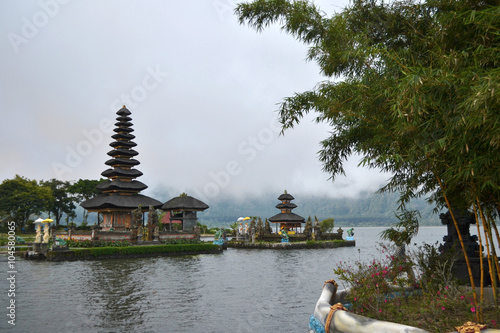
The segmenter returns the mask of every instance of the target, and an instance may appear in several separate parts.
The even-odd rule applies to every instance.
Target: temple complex
[[[268,219],[270,222],[275,223],[278,231],[282,228],[286,228],[288,230],[293,230],[296,232],[298,232],[305,220],[304,218],[290,211],[298,206],[290,202],[295,198],[286,191],[277,198],[282,202],[275,207],[281,210],[280,213]]]
[[[144,174],[134,167],[141,163],[134,158],[139,153],[132,148],[136,146],[136,143],[132,141],[135,137],[132,133],[131,113],[125,106],[117,112],[115,134],[111,137],[115,140],[109,144],[114,149],[107,153],[112,158],[104,163],[110,167],[100,174],[109,179],[101,183],[96,188],[102,192],[93,198],[82,202],[81,206],[91,212],[97,212],[102,217],[98,219],[103,230],[129,230],[132,226],[132,218],[131,211],[140,207],[143,213],[148,211],[150,206],[157,208],[161,207],[162,202],[144,195],[138,194],[143,190],[147,188],[145,184],[134,179]]]

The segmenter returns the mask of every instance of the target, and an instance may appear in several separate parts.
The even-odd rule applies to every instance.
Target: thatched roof
[[[125,191],[139,192],[149,187],[141,182],[136,180],[130,181],[124,181],[117,179],[114,180],[108,180],[104,181],[96,186],[96,189],[103,191],[108,191],[112,190]]]
[[[280,213],[268,219],[271,222],[297,222],[304,223],[305,219],[302,217],[294,213]]]
[[[285,191],[285,193],[281,194],[278,198],[278,200],[284,201],[287,200],[289,201],[294,199],[294,197],[293,196],[289,194]]]
[[[209,206],[201,201],[195,198],[185,195],[187,196],[182,196],[176,197],[168,201],[160,207],[162,210],[166,210],[181,211],[185,210],[190,211],[203,211],[209,208]]]
[[[85,201],[79,204],[84,208],[88,210],[100,210],[109,208],[134,209],[141,205],[145,209],[151,206],[158,208],[163,204],[159,201],[150,197],[138,194],[130,195],[106,194],[100,194],[93,198]]]
[[[280,204],[276,205],[276,208],[281,209],[293,209],[297,207],[297,205],[293,203],[278,203]]]
[[[112,168],[107,169],[101,173],[102,176],[107,177],[112,177],[119,176],[131,178],[135,178],[139,177],[143,175],[143,173],[137,169],[125,169],[117,167],[116,166],[113,170]]]

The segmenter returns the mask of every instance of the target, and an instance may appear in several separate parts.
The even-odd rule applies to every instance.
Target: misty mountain
[[[292,202],[299,206],[292,211],[306,219],[310,216],[314,220],[315,215],[320,221],[327,218],[334,218],[337,226],[388,226],[397,222],[396,216],[398,195],[394,193],[373,194],[366,192],[355,198],[333,198],[324,196],[296,195],[292,194],[296,198]],[[244,199],[225,197],[218,197],[205,202],[211,207],[207,210],[199,213],[198,218],[201,223],[210,226],[226,226],[236,221],[239,217],[252,216],[257,216],[263,219],[276,215],[279,211],[275,206],[280,202],[277,198],[281,193],[268,193],[258,196],[250,196]],[[433,208],[423,199],[416,199],[406,207],[410,210],[415,209],[421,212],[421,225],[441,225],[438,214],[431,213]]]

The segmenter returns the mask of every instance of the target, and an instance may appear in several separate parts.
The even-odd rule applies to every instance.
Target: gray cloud
[[[0,105],[4,125],[0,134],[2,163],[0,178],[11,178],[17,173],[33,179],[63,178],[69,180],[99,177],[105,166],[115,112],[125,103],[132,113],[141,170],[145,173],[141,180],[150,186],[149,192],[164,185],[178,192],[197,192],[210,198],[211,194],[241,196],[269,191],[280,192],[286,188],[295,193],[311,193],[337,196],[354,195],[362,190],[374,190],[388,176],[355,167],[357,161],[350,161],[348,176],[331,184],[317,159],[320,141],[328,136],[328,125],[313,123],[311,116],[295,129],[278,136],[275,121],[278,104],[284,97],[312,88],[322,79],[315,64],[306,62],[306,47],[274,27],[260,33],[239,24],[232,13],[236,1],[82,1],[40,0],[42,1],[0,2],[0,50],[1,54]],[[341,8],[346,1],[320,1],[322,8],[329,11]]]

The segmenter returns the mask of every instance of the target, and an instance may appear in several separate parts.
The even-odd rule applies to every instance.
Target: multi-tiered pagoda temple
[[[288,194],[286,190],[277,198],[282,202],[275,207],[281,210],[280,213],[268,219],[271,222],[276,223],[277,229],[286,228],[289,230],[293,230],[297,232],[302,225],[306,220],[302,217],[290,211],[298,206],[290,202],[295,198],[292,195]]]
[[[162,202],[138,193],[147,188],[145,184],[134,179],[144,174],[134,167],[141,163],[134,158],[139,153],[132,148],[136,146],[136,143],[132,141],[135,137],[132,133],[131,113],[125,106],[117,112],[117,115],[114,132],[117,133],[111,136],[115,140],[110,145],[114,149],[107,153],[112,158],[104,163],[111,167],[100,174],[109,179],[99,184],[97,187],[102,193],[91,199],[81,203],[81,206],[91,212],[96,212],[102,215],[102,222],[101,227],[105,230],[124,230],[132,227],[132,218],[131,211],[141,206],[144,213],[148,211],[150,206],[157,208],[161,207]]]

